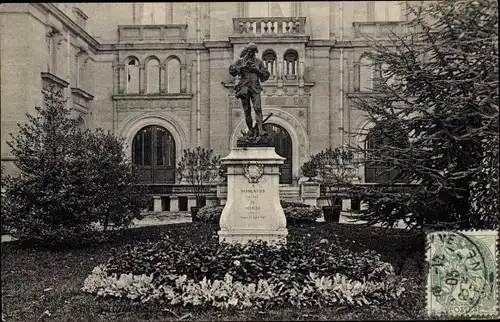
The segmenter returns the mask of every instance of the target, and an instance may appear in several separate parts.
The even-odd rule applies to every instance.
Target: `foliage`
[[[177,170],[179,180],[186,179],[188,183],[194,187],[197,201],[197,206],[200,206],[201,199],[210,189],[209,184],[213,183],[219,176],[220,160],[220,156],[215,156],[212,149],[206,149],[198,146],[196,149],[185,149],[181,159],[178,163]]]
[[[342,185],[346,185],[355,177],[357,164],[355,161],[355,156],[352,150],[345,150],[337,147],[333,149],[328,148],[316,154],[311,156],[309,167],[316,169],[318,176],[316,180],[320,183],[321,187],[320,191],[327,198],[329,205],[336,205],[339,198],[339,194],[342,188]]]
[[[293,202],[281,201],[281,205],[283,208],[288,225],[290,225],[315,222],[322,214],[321,209],[316,207],[297,202]],[[218,224],[223,210],[225,206],[204,206],[198,211],[197,216],[198,219],[205,222],[215,223]]]
[[[27,115],[28,123],[19,125],[19,133],[8,143],[16,160],[15,164],[20,171],[19,176],[5,176],[1,187],[5,189],[2,200],[2,220],[11,235],[19,239],[47,245],[80,244],[103,238],[102,234],[96,233],[96,222],[113,221],[125,227],[143,206],[141,202],[143,196],[132,177],[130,164],[126,161],[121,143],[110,134],[105,134],[98,130],[95,134],[87,130],[83,132],[79,130],[76,121],[69,117],[70,112],[66,107],[61,91],[52,87],[48,90],[44,90],[44,108],[36,107],[37,116]]]
[[[223,205],[218,205],[220,206],[205,206],[203,207],[198,210],[197,217],[200,221],[218,224],[224,207]]]
[[[407,26],[411,32],[394,34],[385,42],[367,38],[371,47],[369,53],[377,73],[375,93],[354,100],[356,106],[379,131],[382,143],[377,148],[352,147],[353,151],[367,162],[375,162],[398,175],[392,180],[387,180],[386,185],[401,181],[415,185],[412,191],[391,191],[366,187],[349,187],[353,193],[368,204],[368,209],[364,210],[360,219],[365,220],[370,224],[379,223],[390,227],[401,219],[411,228],[451,229],[492,228],[498,224],[498,144],[490,144],[498,141],[498,47],[498,2],[490,0],[464,1],[447,0],[411,5],[412,17]],[[402,140],[408,143],[401,145]]]
[[[142,219],[141,210],[145,208],[150,198],[148,197],[146,187],[139,184],[138,178],[133,171],[133,167],[124,150],[124,139],[118,139],[110,132],[105,132],[101,129],[97,129],[93,134],[87,129],[83,134],[86,139],[86,145],[90,155],[88,160],[91,165],[88,169],[87,175],[93,184],[89,189],[94,199],[95,208],[93,212],[99,215],[99,220],[106,231],[110,222],[114,224],[116,228],[127,228],[134,219]]]
[[[381,261],[379,254],[368,251],[357,254],[343,249],[335,242],[310,243],[306,241],[290,242],[276,246],[272,246],[260,241],[251,242],[246,245],[219,243],[215,240],[204,244],[192,244],[188,242],[184,245],[174,242],[167,237],[155,244],[149,243],[129,248],[125,253],[110,259],[106,265],[97,267],[84,283],[84,290],[99,295],[111,295],[121,297],[135,297],[139,294],[141,301],[158,300],[165,301],[170,304],[212,305],[218,307],[236,306],[241,308],[256,305],[326,306],[341,303],[353,305],[362,305],[379,302],[399,296],[404,289],[401,278],[396,277],[392,265]],[[129,289],[134,285],[138,285],[134,290]],[[134,281],[148,281],[148,284]]]
[[[105,321],[122,321],[169,320],[176,319],[174,312],[179,318],[189,313],[193,316],[187,320],[212,321],[259,320],[263,321],[284,320],[296,320],[300,313],[301,319],[318,320],[373,320],[381,317],[402,320],[421,320],[425,318],[425,281],[426,275],[423,267],[415,273],[422,279],[422,287],[418,288],[413,284],[405,286],[406,290],[399,299],[406,298],[399,304],[392,301],[375,306],[349,307],[339,310],[339,307],[309,308],[280,307],[267,310],[250,309],[221,311],[214,308],[189,308],[181,306],[170,307],[152,302],[141,303],[137,300],[122,298],[96,298],[95,294],[81,293],[82,284],[94,267],[107,261],[113,248],[122,253],[126,244],[136,244],[147,240],[156,241],[166,232],[175,243],[183,244],[188,239],[200,243],[210,240],[220,227],[200,222],[188,223],[141,227],[124,231],[111,242],[81,249],[56,251],[21,247],[19,241],[3,243],[1,248],[2,278],[2,309],[7,321],[36,321],[44,310],[48,310],[53,313],[50,320],[56,322],[70,321],[81,322],[93,321],[98,314],[105,314]],[[297,226],[289,228],[288,240],[318,242],[323,239],[334,240],[338,236],[342,248],[360,251],[370,248],[381,254],[383,260],[391,263],[397,274],[404,274],[397,268],[400,266],[398,258],[407,258],[416,249],[422,253],[418,263],[425,264],[425,234],[418,238],[413,237],[411,232],[358,225],[352,225],[316,223],[312,225]],[[407,312],[415,313],[420,310],[419,317],[410,317]],[[54,287],[51,291],[39,293],[48,287]],[[40,302],[33,302],[32,298],[40,298]],[[412,246],[418,241],[418,247]]]
[[[315,177],[318,175],[317,167],[314,163],[311,156],[311,160],[305,162],[301,167],[302,172],[304,176],[308,177],[308,181],[310,181]]]

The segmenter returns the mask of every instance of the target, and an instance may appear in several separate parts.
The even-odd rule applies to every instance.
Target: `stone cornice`
[[[299,36],[286,36],[280,35],[272,36],[274,35],[256,36],[247,36],[249,35],[241,36],[234,35],[229,37],[229,42],[232,44],[248,44],[249,42],[253,42],[257,44],[278,43],[308,43],[310,37],[305,35]]]
[[[41,75],[42,79],[44,79],[52,81],[54,83],[55,83],[64,88],[68,86],[69,84],[69,83],[55,75],[51,73],[47,72],[42,72]]]
[[[193,94],[184,93],[174,94],[170,94],[164,93],[166,94],[131,94],[113,95],[113,100],[174,100],[191,99],[193,96]]]
[[[229,88],[230,89],[235,87],[235,85],[234,81],[222,81],[221,83],[225,88]],[[307,87],[311,87],[315,86],[315,82],[314,81],[310,81],[308,82],[304,82],[304,86]],[[265,84],[261,84],[262,87],[276,87],[276,84],[269,84],[263,83]],[[295,86],[293,87],[298,87],[298,85],[294,85],[287,84],[283,85],[286,87],[290,87]]]
[[[148,43],[134,43],[112,44],[104,44],[100,46],[100,51],[104,52],[108,52],[132,50],[208,50],[202,43],[173,42],[150,42]]]
[[[334,47],[337,42],[338,41],[334,38],[330,38],[332,39],[316,40],[310,39],[307,43],[307,47]]]
[[[32,5],[43,10],[48,12],[52,14],[73,32],[80,37],[85,40],[85,41],[90,47],[94,53],[98,51],[101,44],[96,40],[82,28],[77,24],[63,12],[52,3],[32,3]]]
[[[231,48],[231,43],[228,41],[204,41],[203,43],[206,49],[227,49]]]
[[[93,100],[94,96],[92,95],[80,88],[75,87],[71,87],[71,91],[72,93],[80,96],[87,100]]]
[[[348,92],[347,95],[348,98],[352,98],[369,97],[375,97],[384,96],[385,94],[380,92],[366,91],[361,91],[359,92]]]

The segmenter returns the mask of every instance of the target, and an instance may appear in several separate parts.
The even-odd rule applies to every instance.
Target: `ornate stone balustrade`
[[[380,22],[353,22],[353,25],[355,33],[355,38],[363,38],[363,34],[364,35],[375,38],[388,38],[392,31],[393,33],[400,34],[405,32],[408,30],[405,22],[395,21],[382,21]]]
[[[306,17],[276,17],[272,18],[268,17],[257,17],[255,18],[233,18],[234,34],[249,36],[253,35],[258,36],[294,35],[305,35],[305,27]]]
[[[170,25],[122,25],[118,26],[119,32],[119,39],[120,43],[147,41],[170,41],[174,40],[186,41],[187,24],[172,24]]]

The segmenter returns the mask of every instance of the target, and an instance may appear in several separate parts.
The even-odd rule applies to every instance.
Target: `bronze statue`
[[[240,81],[235,87],[235,92],[236,98],[240,99],[244,110],[245,120],[250,136],[260,136],[268,134],[263,128],[263,117],[261,105],[261,97],[260,92],[263,90],[260,83],[265,81],[271,76],[266,68],[263,61],[254,55],[259,52],[255,43],[249,43],[240,54],[240,58],[233,64],[229,68],[229,73],[233,76],[241,76]],[[255,113],[256,123],[256,128],[254,128],[251,113],[251,106],[250,102],[252,102]]]

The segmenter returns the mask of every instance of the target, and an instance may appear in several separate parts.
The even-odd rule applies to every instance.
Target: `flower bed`
[[[103,296],[125,297],[145,302],[154,301],[169,305],[215,306],[219,308],[236,307],[240,308],[253,306],[264,307],[284,306],[303,307],[330,306],[338,304],[358,306],[386,301],[398,297],[404,290],[404,280],[396,275],[391,264],[382,261],[379,255],[372,251],[356,253],[344,249],[335,241],[312,242],[306,238],[277,246],[270,246],[263,242],[253,242],[246,245],[219,243],[216,238],[204,243],[193,243],[189,241],[182,245],[166,236],[156,243],[146,243],[136,246],[129,246],[124,253],[113,257],[104,265],[97,266],[84,282],[83,291]]]
[[[312,206],[306,204],[295,202],[281,201],[281,205],[283,208],[288,225],[305,224],[314,222],[321,217],[322,213],[318,207]],[[220,217],[225,206],[205,206],[200,209],[197,214],[197,217],[200,221],[214,223],[219,223]]]

